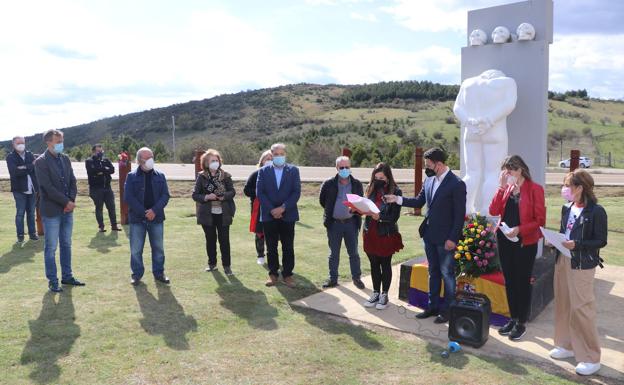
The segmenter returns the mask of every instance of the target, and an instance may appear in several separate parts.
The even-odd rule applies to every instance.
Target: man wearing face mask
[[[63,153],[64,149],[64,137],[61,131],[50,129],[43,134],[43,140],[47,146],[47,150],[35,160],[35,171],[40,193],[40,209],[44,230],[44,254],[45,270],[51,292],[61,292],[63,288],[59,286],[55,258],[56,248],[60,244],[61,285],[84,286],[84,284],[73,277],[71,259],[71,240],[73,225],[73,214],[77,192],[76,180],[69,157]]]
[[[266,239],[269,274],[269,278],[266,283],[267,286],[276,286],[278,278],[279,270],[278,242],[282,243],[282,277],[285,284],[290,288],[294,288],[296,284],[292,276],[295,263],[294,246],[295,224],[299,219],[297,204],[301,194],[301,185],[299,171],[294,165],[286,164],[286,146],[280,142],[271,146],[273,161],[272,165],[261,168],[258,173],[256,188],[256,194],[260,203],[261,219]]]
[[[135,286],[139,285],[144,273],[143,252],[146,235],[148,235],[152,253],[152,272],[156,281],[169,284],[170,280],[164,273],[165,256],[164,251],[164,224],[165,216],[164,209],[170,197],[166,179],[164,174],[154,168],[154,156],[150,148],[144,147],[137,151],[136,157],[139,167],[128,174],[125,184],[124,195],[123,199],[128,203],[129,211],[130,234],[129,232],[131,259],[131,284]]]
[[[25,149],[25,138],[21,136],[17,136],[12,139],[13,151],[6,156],[7,167],[10,175],[11,190],[16,204],[16,212],[15,221],[18,243],[22,243],[25,237],[24,226],[24,215],[26,214],[29,238],[34,241],[39,240],[36,229],[35,220],[37,185],[34,166],[34,155]]]
[[[89,190],[89,194],[95,205],[95,211],[96,219],[100,232],[106,232],[102,214],[104,205],[106,205],[112,230],[115,231],[122,231],[117,225],[115,205],[115,197],[110,185],[111,181],[111,175],[115,173],[115,168],[109,159],[105,158],[103,149],[100,144],[95,144],[92,148],[92,156],[85,161],[85,164],[88,176]]]
[[[329,261],[329,278],[323,283],[323,288],[334,287],[338,285],[338,271],[341,245],[343,237],[349,258],[352,280],[357,288],[364,290],[365,286],[360,278],[361,274],[360,261],[358,250],[358,236],[361,225],[361,219],[359,215],[355,215],[342,203],[347,200],[346,194],[364,195],[362,183],[351,175],[350,160],[345,156],[341,156],[336,159],[337,176],[327,180],[322,184],[319,197],[319,203],[324,209],[324,225],[327,230],[328,243],[330,248]]]
[[[420,208],[427,204],[427,213],[419,229],[420,235],[424,240],[429,272],[429,292],[428,309],[416,316],[420,319],[436,316],[435,323],[444,323],[448,321],[448,307],[454,299],[456,286],[455,275],[455,264],[453,256],[457,243],[462,236],[466,204],[466,185],[460,178],[453,174],[445,163],[447,155],[444,151],[438,148],[431,148],[424,153],[426,178],[422,189],[417,197],[409,198],[391,195],[386,196],[386,202],[395,202],[406,207]],[[441,280],[444,282],[444,302],[440,303]]]

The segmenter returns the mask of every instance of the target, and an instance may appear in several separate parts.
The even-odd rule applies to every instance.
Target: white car
[[[579,157],[579,167],[582,168],[587,168],[591,167],[593,163],[591,159],[587,157]],[[569,168],[571,159],[567,159],[560,162],[559,165],[562,168]]]

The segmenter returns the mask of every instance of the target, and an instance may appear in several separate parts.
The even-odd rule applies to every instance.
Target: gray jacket
[[[61,154],[56,155],[61,159],[63,167],[63,176],[59,172],[56,157],[47,150],[35,160],[35,171],[39,187],[40,199],[40,209],[42,216],[51,217],[62,215],[64,208],[70,200],[75,202],[77,191],[76,179],[74,175],[70,160],[67,155]],[[63,179],[67,185],[68,197],[65,193],[64,185],[62,181]]]

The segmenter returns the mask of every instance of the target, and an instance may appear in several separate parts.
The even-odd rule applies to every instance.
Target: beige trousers
[[[554,342],[556,346],[573,351],[577,362],[599,363],[601,353],[596,323],[596,305],[594,291],[594,284],[595,268],[585,270],[571,269],[571,260],[564,256],[560,255],[555,267],[554,280],[555,324],[555,331]]]

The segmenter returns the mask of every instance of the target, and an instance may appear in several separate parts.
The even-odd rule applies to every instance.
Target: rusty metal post
[[[129,154],[125,151],[118,155],[119,160],[118,164],[119,174],[119,181],[120,203],[120,213],[121,225],[128,225],[128,205],[124,199],[124,191],[125,183],[128,174],[131,170],[131,158]]]
[[[352,152],[349,148],[345,147],[343,148],[342,149],[342,156],[346,156],[350,158],[351,158]]]
[[[36,229],[39,236],[43,236],[44,234],[44,230],[42,222],[41,214],[40,213],[39,202],[40,198],[39,193],[35,193],[37,194],[36,201],[37,199],[36,208]]]
[[[414,196],[418,195],[422,188],[423,160],[423,154],[424,152],[422,147],[416,147],[415,151],[414,188]],[[419,216],[421,215],[421,208],[414,208],[414,215]]]
[[[570,173],[578,168],[579,168],[580,154],[580,150],[571,150],[570,155]]]
[[[205,151],[197,149],[198,150],[195,150],[194,162],[195,168],[195,180],[199,174],[203,171],[201,163],[201,158]]]

